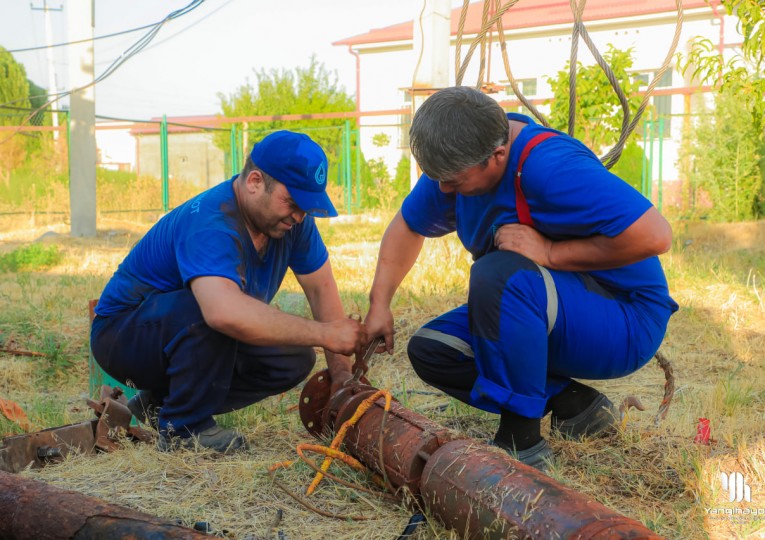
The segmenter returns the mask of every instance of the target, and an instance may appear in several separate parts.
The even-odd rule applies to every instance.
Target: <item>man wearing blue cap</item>
[[[104,371],[121,382],[141,389],[128,406],[142,422],[152,422],[159,429],[161,450],[198,445],[222,452],[245,447],[243,435],[218,426],[212,416],[235,410],[294,387],[308,375],[315,364],[314,346],[323,347],[334,386],[342,384],[350,375],[350,355],[359,350],[367,341],[363,325],[345,316],[324,244],[313,218],[338,216],[326,192],[327,159],[322,149],[306,135],[285,131],[274,132],[255,145],[241,173],[193,198],[163,217],[134,247],[112,277],[99,299],[91,333],[91,347],[95,358]],[[289,266],[307,296],[315,321],[291,315],[268,305],[277,291]]]

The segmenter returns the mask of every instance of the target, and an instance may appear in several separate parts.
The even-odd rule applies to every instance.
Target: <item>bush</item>
[[[758,218],[760,209],[758,204],[762,186],[762,173],[760,166],[762,147],[761,139],[749,112],[740,105],[740,97],[733,93],[724,91],[715,97],[715,110],[701,118],[694,128],[688,144],[683,148],[684,154],[689,157],[690,167],[688,174],[694,185],[703,190],[712,201],[712,207],[704,210],[707,214],[703,216],[714,221],[744,221]]]
[[[20,247],[6,254],[0,255],[0,272],[20,272],[41,270],[55,265],[63,258],[57,246],[35,243],[29,245]]]
[[[626,145],[619,160],[611,169],[611,171],[640,192],[641,190],[644,154],[643,150],[633,138]]]

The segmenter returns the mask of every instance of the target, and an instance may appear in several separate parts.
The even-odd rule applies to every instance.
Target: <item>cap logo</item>
[[[315,175],[315,180],[317,184],[321,185],[325,183],[326,181],[326,171],[325,167],[323,163],[321,163],[317,169]]]

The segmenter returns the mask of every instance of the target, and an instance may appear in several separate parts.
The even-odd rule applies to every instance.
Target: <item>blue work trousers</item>
[[[510,411],[529,418],[540,418],[548,412],[547,401],[567,387],[573,377],[596,380],[622,377],[632,373],[647,363],[658,349],[665,333],[671,310],[647,309],[639,304],[615,298],[601,287],[588,274],[547,270],[515,252],[497,251],[482,257],[471,268],[468,303],[442,315],[426,324],[411,337],[408,347],[408,353],[414,369],[423,380],[464,402],[490,412]],[[548,306],[548,297],[554,304]]]
[[[198,433],[214,425],[213,415],[232,411],[293,388],[308,376],[316,362],[313,348],[296,346],[266,347],[247,345],[212,329],[205,323],[197,301],[189,289],[177,291],[150,295],[135,309],[104,317],[96,316],[91,329],[91,349],[96,360],[106,373],[122,383],[143,390],[151,390],[153,398],[163,402],[159,418],[161,432],[167,432],[169,425],[180,437]]]

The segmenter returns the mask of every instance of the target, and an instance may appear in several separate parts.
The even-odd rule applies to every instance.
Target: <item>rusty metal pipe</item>
[[[41,540],[115,538],[134,540],[150,538],[201,540],[209,537],[173,523],[167,522],[156,517],[102,501],[76,492],[65,490],[37,481],[0,471],[0,538],[10,540]]]
[[[653,540],[661,538],[641,524],[622,515],[557,482],[536,470],[473,440],[457,440],[442,445],[429,459],[422,473],[421,495],[431,512],[439,516],[448,527],[469,532],[469,538],[519,538],[523,539],[554,538],[583,540],[638,539]]]
[[[348,432],[344,443],[347,451],[372,470],[386,474],[394,489],[408,488],[437,517],[448,527],[458,530],[461,538],[480,539],[520,538],[525,540],[555,538],[571,540],[661,540],[659,536],[638,522],[622,515],[496,450],[475,440],[460,437],[425,417],[394,403],[386,419],[382,434],[382,464],[379,449],[384,402],[381,398]],[[352,415],[359,403],[378,390],[363,384],[345,387],[330,396],[330,379],[325,370],[314,375],[306,384],[301,395],[300,416],[309,431],[318,438],[337,428]]]

